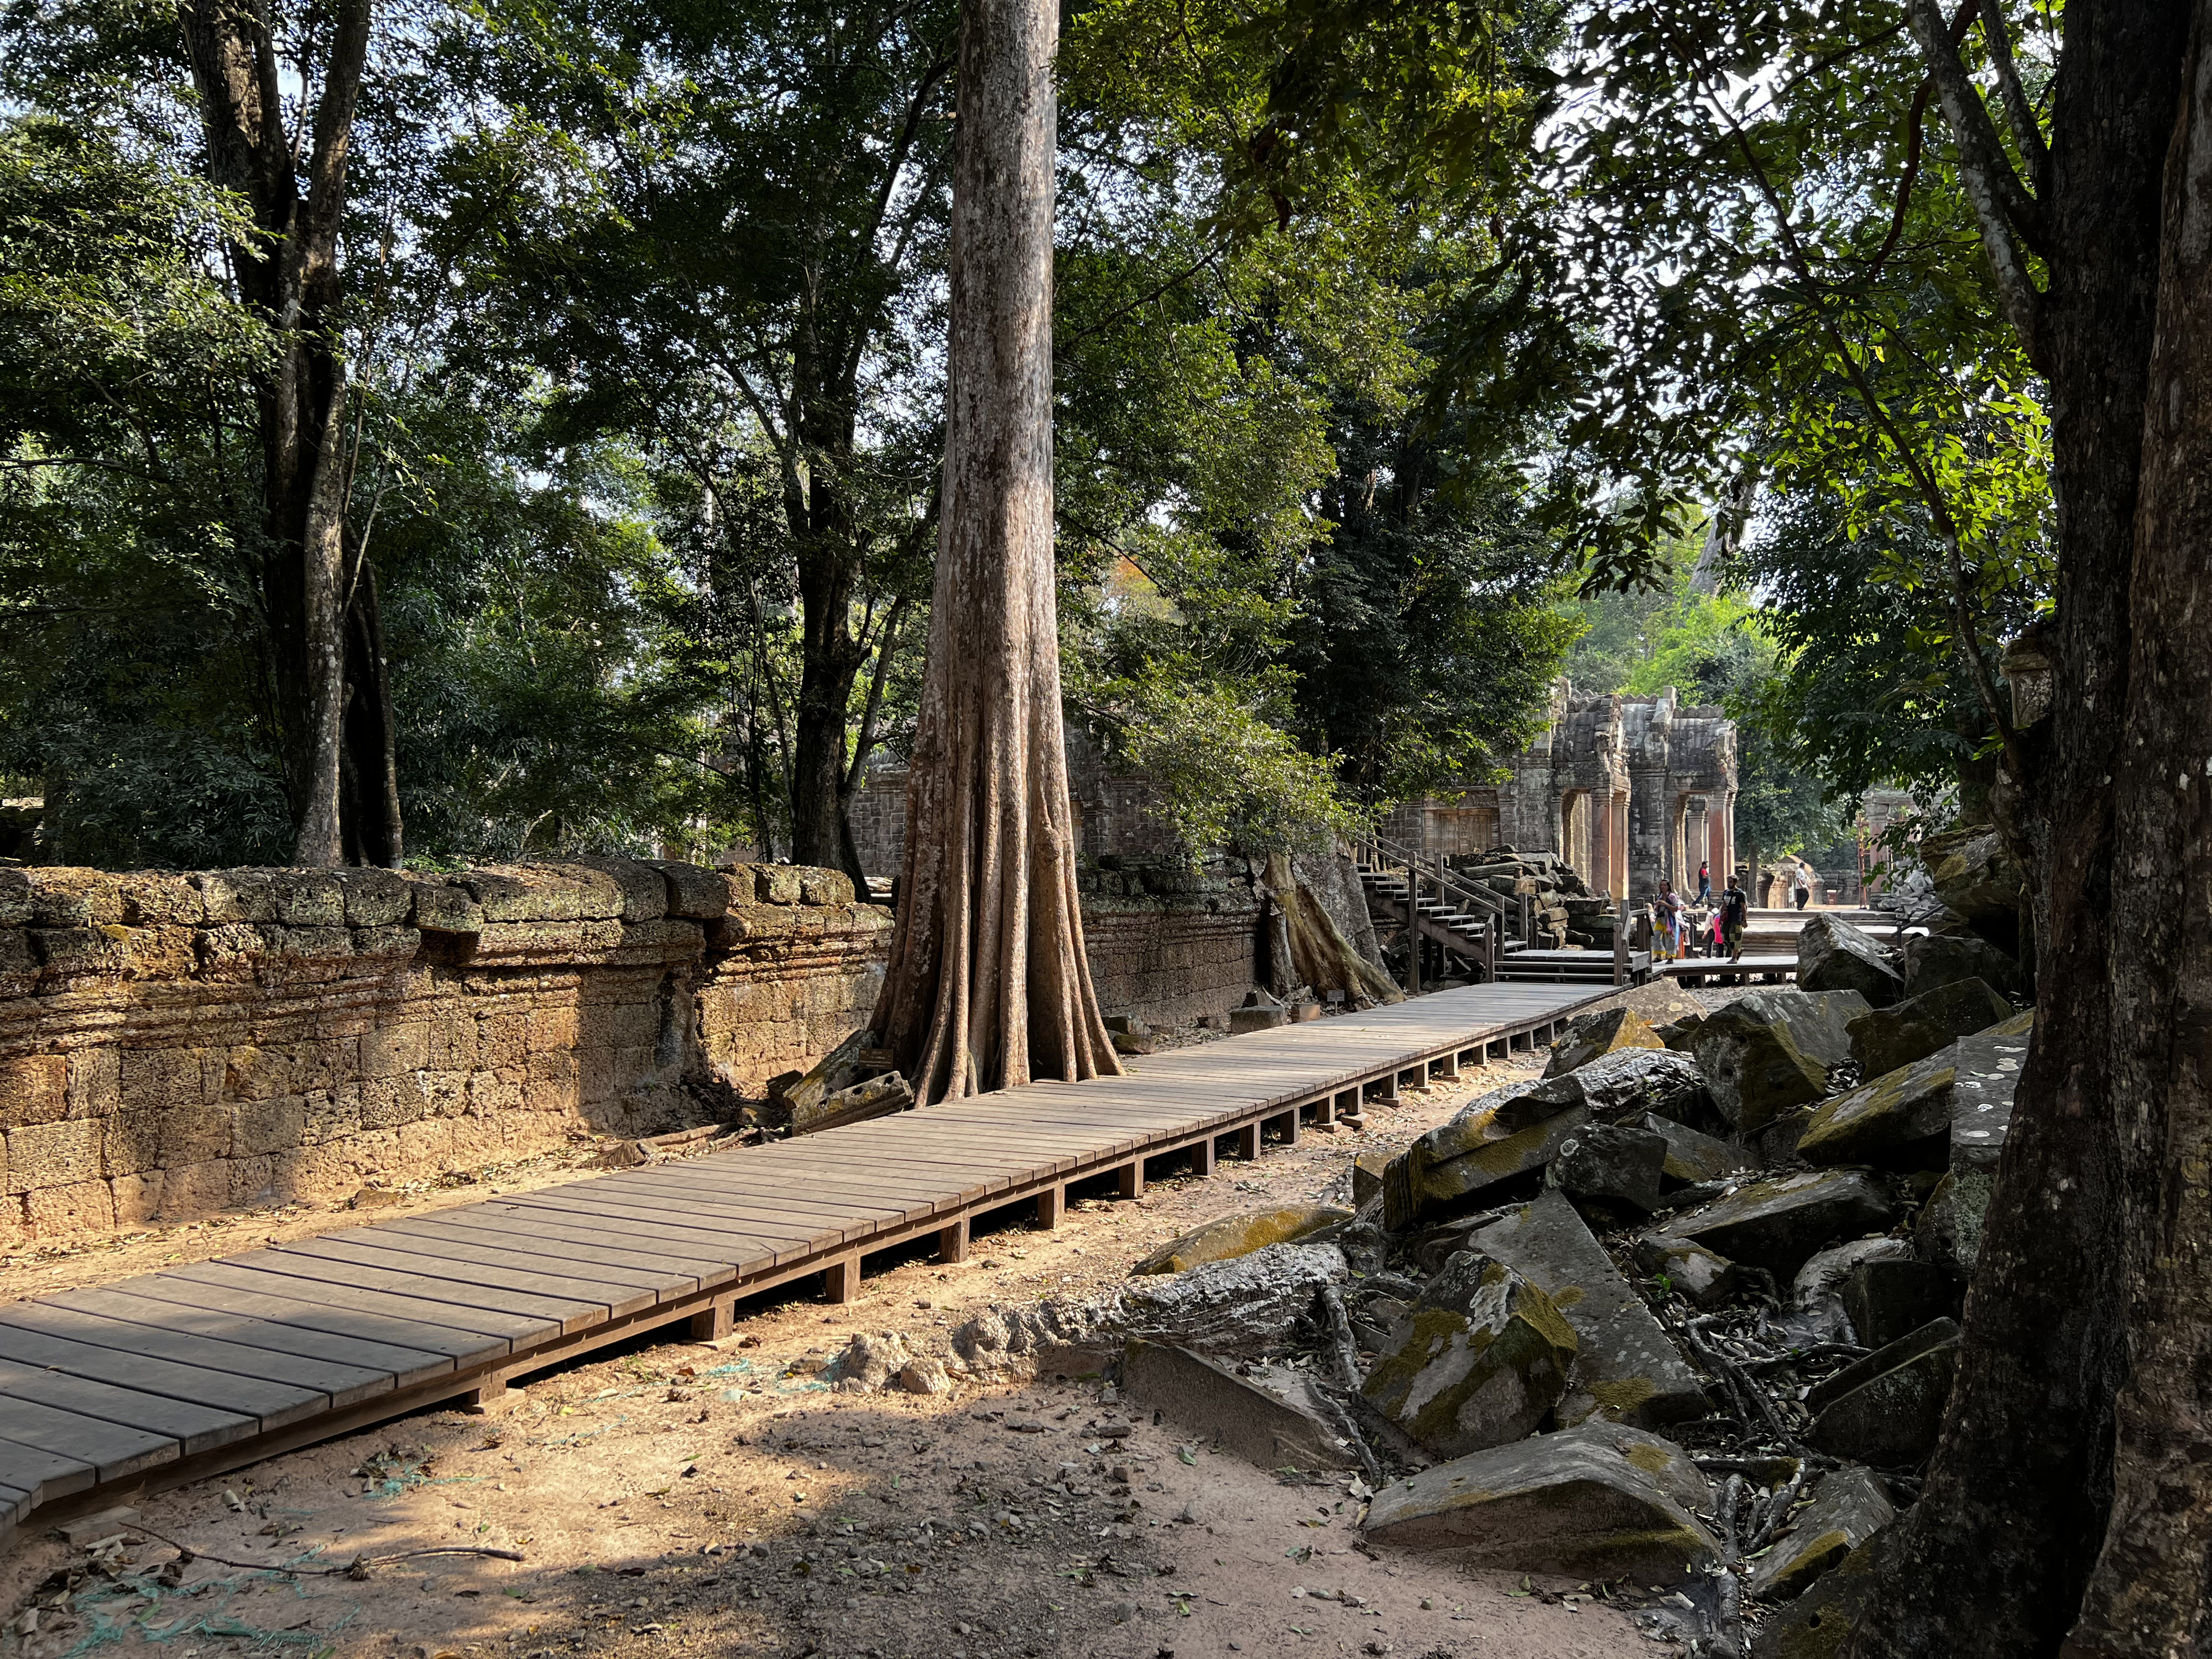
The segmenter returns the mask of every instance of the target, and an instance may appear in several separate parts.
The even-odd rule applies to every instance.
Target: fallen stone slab
[[[1791,1306],[1777,1322],[1789,1341],[1798,1346],[1852,1341],[1855,1334],[1842,1294],[1843,1285],[1855,1269],[1869,1261],[1910,1261],[1912,1246],[1906,1241],[1878,1235],[1819,1250],[1800,1267],[1791,1285]]]
[[[1386,1168],[1391,1160],[1389,1152],[1377,1149],[1361,1152],[1355,1157],[1351,1174],[1352,1194],[1355,1209],[1364,1209],[1370,1201],[1381,1197]]]
[[[1661,1233],[1648,1233],[1636,1239],[1632,1256],[1638,1271],[1653,1279],[1665,1280],[1668,1291],[1680,1293],[1702,1310],[1723,1305],[1733,1298],[1741,1284],[1736,1265],[1700,1243]]]
[[[1659,1135],[1667,1146],[1662,1168],[1663,1182],[1690,1183],[1715,1180],[1735,1171],[1753,1167],[1754,1160],[1742,1147],[1700,1132],[1653,1112],[1638,1120],[1638,1127]]]
[[[1796,1140],[1796,1154],[1808,1163],[1823,1166],[1874,1164],[1911,1169],[1945,1167],[1948,1156],[1957,1072],[1947,1051],[1875,1079],[1857,1089],[1825,1102],[1815,1109]]]
[[[1954,1321],[1942,1317],[1856,1363],[1812,1389],[1805,1403],[1817,1415],[1805,1436],[1808,1444],[1839,1458],[1889,1468],[1916,1466],[1932,1451],[1940,1436],[1942,1416],[1956,1373],[1960,1329]]]
[[[1838,1288],[1842,1305],[1861,1346],[1879,1350],[1938,1319],[1956,1317],[1961,1302],[1958,1286],[1943,1267],[1931,1262],[1893,1258],[1862,1260],[1845,1274]]]
[[[1977,976],[1952,981],[1887,1008],[1875,1007],[1848,1022],[1852,1055],[1866,1079],[1878,1078],[1932,1055],[1958,1040],[2011,1018],[2014,1010],[2006,1000]]]
[[[1474,1235],[1470,1248],[1504,1262],[1547,1292],[1579,1340],[1567,1392],[1557,1407],[1559,1422],[1571,1425],[1595,1417],[1650,1426],[1702,1416],[1710,1407],[1698,1378],[1645,1304],[1562,1194],[1550,1191]]]
[[[1595,1115],[1612,1117],[1640,1107],[1659,1107],[1703,1088],[1693,1062],[1654,1047],[1615,1049],[1585,1061],[1571,1073],[1504,1086],[1476,1098],[1453,1120],[1480,1120],[1492,1139],[1544,1123],[1565,1112],[1585,1108]]]
[[[1740,1133],[1754,1133],[1791,1109],[1816,1103],[1826,1094],[1828,1069],[1850,1056],[1848,1021],[1870,1006],[1854,990],[1811,994],[1792,992],[1753,993],[1713,1012],[1689,1036],[1689,1048],[1719,1114]]]
[[[1272,1244],[1294,1243],[1352,1220],[1354,1212],[1335,1206],[1310,1205],[1259,1210],[1219,1218],[1162,1246],[1130,1269],[1133,1275],[1178,1273],[1206,1262],[1237,1259]]]
[[[1915,1224],[1914,1244],[1919,1257],[1942,1267],[1961,1285],[1970,1279],[1978,1259],[1994,1182],[1993,1167],[1948,1172],[1931,1193]]]
[[[1674,1234],[1701,1242],[1739,1264],[1767,1267],[1779,1279],[1791,1277],[1812,1255],[1832,1242],[1887,1230],[1895,1218],[1895,1206],[1887,1194],[1863,1174],[1852,1170],[1794,1173],[1751,1183],[1668,1224]]]
[[[1329,1244],[1278,1243],[1232,1260],[1206,1262],[1178,1275],[1141,1278],[1123,1285],[1100,1323],[1127,1334],[1207,1352],[1258,1355],[1279,1351],[1287,1344],[1293,1323],[1310,1312],[1319,1288],[1345,1279],[1349,1269],[1342,1251]]]
[[[1525,1571],[1662,1582],[1681,1577],[1718,1559],[1718,1547],[1697,1515],[1712,1504],[1710,1487],[1686,1455],[1672,1443],[1622,1424],[1589,1424],[1465,1456],[1384,1486],[1371,1501],[1364,1528],[1368,1540],[1451,1553],[1468,1564]]]
[[[1411,1316],[1395,1329],[1361,1389],[1379,1411],[1422,1447],[1449,1458],[1499,1445],[1532,1433],[1566,1393],[1577,1336],[1545,1291],[1499,1261],[1463,1251],[1430,1282]]]
[[[1944,1053],[1955,1072],[1949,1164],[1953,1173],[1995,1172],[2006,1140],[2021,1069],[2027,1057],[2033,1014],[2031,1009],[1986,1031],[1960,1041]]]
[[[1665,1046],[1645,1021],[1628,1007],[1613,1007],[1587,1014],[1571,1022],[1563,1036],[1553,1043],[1543,1076],[1547,1079],[1563,1076],[1607,1054],[1624,1048],[1662,1048]]]
[[[1870,935],[1833,915],[1816,913],[1801,927],[1796,942],[1797,985],[1805,992],[1855,991],[1877,1009],[1899,1000],[1903,993],[1904,978],[1881,945]]]
[[[1565,1141],[1546,1172],[1547,1185],[1585,1202],[1616,1212],[1625,1210],[1637,1216],[1647,1215],[1659,1206],[1662,1173],[1668,1149],[1665,1138],[1651,1131],[1593,1122]]]
[[[1775,1607],[1759,1627],[1751,1644],[1752,1659],[1837,1659],[1880,1589],[1893,1541],[1901,1536],[1899,1528],[1884,1528],[1795,1598]]]
[[[1157,1409],[1177,1425],[1264,1469],[1358,1468],[1363,1465],[1338,1416],[1306,1374],[1288,1367],[1255,1365],[1241,1373],[1205,1355],[1140,1340],[1131,1340],[1124,1353],[1121,1387],[1128,1395]]]
[[[1970,826],[1940,831],[1923,838],[1920,849],[1935,896],[1971,926],[1995,932],[2015,930],[2025,879],[2019,865],[2006,850],[2001,836],[1988,826]]]
[[[1753,1564],[1744,1588],[1753,1597],[1778,1600],[1796,1597],[1894,1520],[1896,1511],[1881,1480],[1870,1469],[1854,1466],[1838,1469],[1824,1477],[1811,1501],[1790,1517],[1789,1530],[1778,1544]]]
[[[1231,1035],[1246,1034],[1273,1029],[1289,1024],[1290,1013],[1286,1005],[1267,992],[1256,988],[1248,993],[1243,1003],[1229,1012],[1229,1028]]]
[[[2019,962],[2009,953],[1975,934],[1916,935],[1906,939],[1900,954],[1906,996],[1915,1000],[1941,986],[1976,977],[2003,994],[2017,994],[2025,986]]]
[[[1521,1196],[1540,1186],[1542,1171],[1561,1144],[1590,1120],[1586,1108],[1565,1112],[1495,1139],[1486,1116],[1467,1112],[1424,1135],[1386,1167],[1383,1185],[1383,1226],[1390,1233],[1405,1233],[1427,1223]]]

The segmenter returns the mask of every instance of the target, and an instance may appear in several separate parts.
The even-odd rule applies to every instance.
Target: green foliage
[[[38,780],[49,801],[42,836],[71,860],[110,863],[218,864],[279,856],[290,827],[261,715],[254,528],[239,503],[252,497],[252,435],[222,407],[272,344],[210,274],[241,228],[223,198],[156,162],[128,159],[105,137],[35,115],[0,129],[0,770]]]

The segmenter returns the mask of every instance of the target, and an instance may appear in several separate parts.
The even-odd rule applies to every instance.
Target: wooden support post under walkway
[[[1067,1183],[1104,1177],[1124,1199],[1142,1194],[1147,1158],[1188,1157],[1195,1173],[1211,1172],[1220,1137],[1249,1160],[1273,1141],[1296,1144],[1303,1114],[1339,1122],[1368,1101],[1395,1101],[1402,1076],[1418,1081],[1548,1039],[1559,1021],[1612,993],[1607,986],[1504,981],[1461,988],[1370,1012],[1278,1028],[1136,1060],[1128,1075],[1073,1085],[1045,1082],[779,1142],[603,1175],[276,1245],[94,1287],[0,1305],[0,1541],[31,1516],[48,1522],[215,1474],[441,1402],[481,1407],[504,1398],[511,1378],[661,1328],[708,1340],[728,1334],[740,1298],[816,1276],[833,1304],[860,1297],[867,1254],[922,1242],[949,1262],[963,1259],[975,1218],[1019,1210],[1049,1229],[1063,1218]]]

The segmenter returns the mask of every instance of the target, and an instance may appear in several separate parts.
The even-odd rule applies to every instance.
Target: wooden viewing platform
[[[740,1297],[817,1274],[832,1301],[851,1299],[867,1254],[931,1237],[944,1260],[963,1260],[973,1218],[1021,1205],[1055,1225],[1070,1183],[1091,1180],[1125,1198],[1142,1193],[1148,1162],[1175,1158],[1208,1175],[1220,1153],[1255,1159],[1268,1139],[1295,1143],[1302,1120],[1327,1122],[1362,1102],[1544,1043],[1571,1013],[1613,993],[1611,987],[1486,982],[1366,1012],[1275,1029],[1135,1060],[1129,1076],[1073,1085],[1042,1083],[815,1134],[495,1198],[0,1307],[0,1542],[32,1514],[55,1520],[245,1464],[440,1401],[497,1395],[510,1378],[678,1321],[697,1340],[724,1334]]]

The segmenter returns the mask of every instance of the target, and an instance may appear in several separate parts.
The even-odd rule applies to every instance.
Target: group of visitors
[[[1749,896],[1734,872],[1716,902],[1709,862],[1700,862],[1698,872],[1698,890],[1693,900],[1677,893],[1670,881],[1662,879],[1655,908],[1657,954],[1663,959],[1680,959],[1694,955],[1740,959],[1748,916]],[[1809,864],[1796,860],[1790,890],[1796,909],[1805,910],[1814,890],[1814,873]]]

